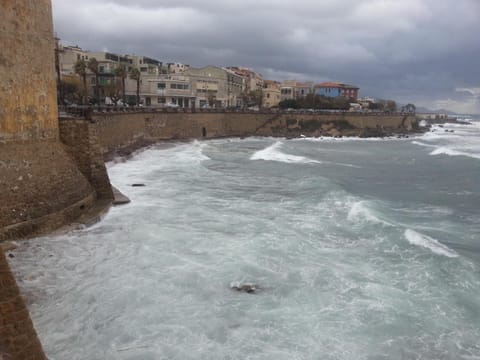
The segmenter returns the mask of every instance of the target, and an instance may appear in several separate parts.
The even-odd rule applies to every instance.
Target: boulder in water
[[[231,285],[231,289],[239,292],[243,292],[251,294],[255,293],[259,288],[257,285],[253,284],[248,284],[232,283]]]

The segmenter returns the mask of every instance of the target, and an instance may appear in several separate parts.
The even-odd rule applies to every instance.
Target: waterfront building
[[[189,69],[191,65],[179,63],[167,63],[166,69],[168,74],[175,74],[182,73]]]
[[[355,100],[358,98],[359,87],[342,83],[336,82],[326,82],[315,85],[315,94],[317,95],[329,97],[342,97],[351,98]]]
[[[74,67],[76,62],[80,60],[85,60],[83,61],[88,62],[89,58],[88,52],[84,50],[77,46],[66,46],[59,43],[57,38],[56,48],[57,58],[59,71],[57,72],[61,80],[65,76],[70,76],[75,75],[75,71]]]
[[[201,68],[194,68],[190,67],[182,72],[167,74],[142,74],[140,82],[140,102],[146,106],[153,107],[205,108],[220,108],[232,106],[237,106],[241,103],[242,83],[242,78],[234,73],[225,69],[213,66],[208,66]],[[126,94],[130,97],[136,96],[136,81],[131,79],[127,79]]]
[[[65,46],[58,43],[56,49],[58,60],[58,69],[57,74],[61,80],[66,79],[71,79],[79,76],[75,72],[75,64],[82,59],[87,65],[93,58],[97,60],[98,64],[98,95],[101,101],[115,88],[118,87],[117,80],[115,76],[115,69],[121,65],[125,66],[128,72],[134,65],[134,59],[138,58],[120,55],[108,52],[93,52],[84,50],[77,46]],[[87,66],[87,95],[93,97],[95,93],[96,81],[96,76]]]
[[[144,56],[126,55],[126,58],[131,60],[131,66],[138,69],[142,75],[158,75],[162,73],[162,62],[158,60]]]
[[[226,107],[230,108],[232,107],[236,108],[243,107],[243,99],[242,95],[244,90],[245,79],[241,76],[230,70],[226,68],[224,68],[227,74],[227,102]]]
[[[295,86],[296,99],[298,99],[303,98],[312,93],[313,93],[313,82],[309,81],[307,82],[297,82]]]
[[[242,91],[246,94],[259,90],[263,89],[264,82],[263,78],[261,74],[257,73],[250,69],[245,67],[232,66],[225,68],[233,72],[244,79],[243,83],[243,87]]]
[[[120,94],[120,92],[115,73],[115,69],[120,66],[125,66],[128,72],[132,68],[133,62],[129,57],[108,52],[88,52],[89,59],[95,58],[98,63],[98,94],[100,102],[104,101],[106,96],[112,96],[112,92],[116,92],[116,96]],[[88,75],[90,87],[89,94],[93,95],[96,84],[96,75],[90,71]]]
[[[280,82],[279,82],[272,80],[264,80],[264,85],[262,93],[263,97],[262,105],[266,108],[270,108],[278,106],[281,97]]]
[[[294,80],[286,80],[281,83],[280,89],[281,91],[281,101],[290,100],[294,100],[295,98],[295,87],[296,81]]]
[[[416,115],[417,119],[422,120],[447,120],[449,117],[449,115],[445,113],[416,113]]]
[[[189,108],[193,106],[196,97],[191,85],[190,77],[183,74],[148,74],[142,76],[140,82],[140,103],[150,107],[172,107]],[[132,100],[136,95],[136,80],[128,79],[126,87],[126,95]]]
[[[362,109],[366,110],[370,109],[371,105],[371,104],[375,104],[378,101],[374,98],[370,97],[363,97],[357,99],[357,103],[361,105]]]
[[[281,95],[281,101],[288,100],[294,100],[302,98],[313,92],[313,82],[299,82],[295,80],[286,80],[282,82],[280,87]]]
[[[216,108],[225,106],[227,99],[227,73],[224,69],[214,66],[207,66],[200,68],[191,68],[185,71],[184,74],[189,76],[191,86],[196,98],[195,105],[196,108]]]
[[[242,81],[241,77],[232,72],[222,68],[210,65],[202,68],[190,68],[182,74],[189,75],[191,86],[196,98],[195,107],[200,108],[219,108],[231,106],[238,106],[241,102],[241,87]]]

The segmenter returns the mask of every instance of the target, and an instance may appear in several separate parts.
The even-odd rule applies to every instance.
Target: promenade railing
[[[126,113],[218,113],[263,114],[321,114],[325,115],[346,114],[359,116],[363,116],[367,115],[372,116],[399,115],[415,115],[411,113],[399,112],[380,112],[358,111],[314,109],[268,109],[268,108],[256,110],[249,109],[213,108],[180,108],[160,107],[130,106],[126,107],[122,106],[107,106],[103,105],[99,106],[95,105],[70,105],[66,106],[59,106],[59,117],[80,117],[89,119],[96,114],[102,114],[115,113],[119,114]]]

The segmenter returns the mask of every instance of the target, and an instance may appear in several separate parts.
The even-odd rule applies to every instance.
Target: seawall
[[[417,121],[413,115],[390,114],[374,115],[349,113],[327,114],[273,113],[195,112],[159,112],[117,113],[109,112],[92,114],[91,121],[96,130],[101,151],[107,158],[111,155],[120,152],[124,149],[140,147],[146,144],[161,140],[207,139],[225,137],[272,136],[280,137],[317,136],[384,136],[411,131],[417,127]],[[69,122],[67,118],[60,122]]]

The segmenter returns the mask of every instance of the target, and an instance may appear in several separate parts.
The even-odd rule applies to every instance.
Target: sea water
[[[426,134],[404,139],[302,139],[292,140],[268,138],[229,139],[162,144],[144,150],[127,160],[109,164],[110,181],[132,200],[130,204],[114,208],[95,226],[60,236],[42,238],[21,243],[10,262],[27,300],[35,325],[49,359],[363,359],[480,359],[480,121],[472,120],[472,124],[436,126]],[[252,284],[258,288],[254,293],[238,292],[230,287]],[[131,187],[135,183],[144,183],[145,187]]]

